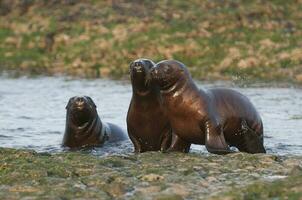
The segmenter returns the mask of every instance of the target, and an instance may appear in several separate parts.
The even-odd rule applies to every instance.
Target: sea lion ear
[[[72,103],[75,98],[75,96],[73,97],[71,97],[68,102],[65,108],[66,109],[68,109],[69,108],[71,103]]]
[[[97,107],[91,97],[87,96],[84,97],[88,99],[88,100],[94,107],[95,109]]]

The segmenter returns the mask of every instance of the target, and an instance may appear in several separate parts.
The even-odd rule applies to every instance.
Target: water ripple
[[[61,146],[62,139],[65,127],[65,118],[66,112],[65,107],[70,97],[78,95],[87,95],[92,97],[96,103],[99,114],[104,122],[111,122],[117,124],[126,130],[126,116],[131,96],[131,87],[128,81],[116,81],[100,79],[90,80],[59,77],[53,77],[21,78],[13,79],[1,76],[0,83],[0,147],[26,148],[36,150],[40,152],[59,152],[64,150]],[[270,88],[266,87],[256,88],[240,88],[230,83],[217,82],[212,84],[197,81],[199,88],[226,87],[232,87],[249,97],[259,111],[263,119],[265,134],[265,145],[269,153],[284,154],[302,154],[302,125],[301,121],[302,111],[302,90],[295,88]],[[92,149],[90,153],[101,156],[120,154],[127,154],[132,152],[133,148],[130,141],[126,141],[118,144],[107,145],[101,148]],[[201,146],[193,145],[191,152],[206,153],[205,147]]]

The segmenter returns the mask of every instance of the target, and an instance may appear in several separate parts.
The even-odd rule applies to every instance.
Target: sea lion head
[[[140,91],[144,91],[148,90],[148,86],[149,86],[146,81],[147,74],[149,73],[150,69],[152,69],[153,68],[155,64],[152,60],[148,59],[144,59],[143,58],[133,61],[130,65],[130,75],[132,84],[135,89]]]
[[[92,99],[90,97],[86,96],[77,96],[70,98],[68,103],[66,107],[67,113],[67,119],[69,120],[75,125],[79,127],[81,126],[81,127],[93,120],[96,117],[97,113],[96,106]]]
[[[179,80],[184,78],[190,76],[188,71],[184,64],[178,61],[172,60],[165,60],[156,64],[154,68],[151,69],[148,75],[148,79],[155,83],[159,86],[161,90],[164,90],[169,88],[176,84]]]

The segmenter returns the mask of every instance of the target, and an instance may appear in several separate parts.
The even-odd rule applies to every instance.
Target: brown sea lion
[[[133,92],[127,116],[127,126],[128,134],[133,144],[134,144],[135,152],[156,151],[165,151],[170,145],[172,137],[171,134],[171,128],[169,124],[167,116],[163,112],[160,106],[159,92],[159,88],[151,84],[146,85],[146,76],[149,70],[154,66],[154,62],[150,60],[146,59],[138,59],[130,64],[130,74]]]
[[[223,154],[231,152],[228,145],[235,146],[241,151],[251,153],[265,153],[263,142],[263,126],[260,116],[248,98],[236,91],[229,89],[220,89],[200,90],[193,81],[185,65],[177,61],[171,60],[166,60],[158,63],[155,67],[151,69],[148,75],[148,80],[158,85],[160,89],[162,100],[162,105],[172,127],[175,136],[172,141],[171,150],[188,152],[191,144],[205,144],[208,151],[212,153]]]
[[[120,141],[126,139],[126,135],[124,131],[116,125],[109,123],[105,123],[101,121],[98,115],[95,104],[91,98],[87,96],[80,97],[76,96],[71,98],[70,98],[68,103],[66,107],[67,111],[65,132],[62,145],[68,147],[73,148],[93,146],[98,146],[102,145],[105,141],[111,142],[115,142]]]

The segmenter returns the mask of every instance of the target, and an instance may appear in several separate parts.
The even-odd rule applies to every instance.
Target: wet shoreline
[[[70,96],[80,94],[88,95],[96,99],[98,110],[103,121],[116,123],[126,128],[125,118],[131,96],[131,88],[128,81],[118,81],[99,79],[76,79],[63,77],[11,78],[0,78],[0,139],[0,199],[7,199],[155,199],[244,199],[264,199],[278,197],[297,199],[302,198],[302,159],[301,155],[302,149],[299,128],[302,114],[299,109],[301,105],[302,96],[298,88],[240,87],[226,84],[222,82],[211,83],[197,82],[199,87],[206,88],[221,86],[234,88],[247,95],[259,110],[265,124],[265,145],[269,154],[260,154],[254,155],[242,153],[237,153],[221,156],[208,153],[203,146],[193,145],[189,154],[151,152],[140,154],[134,154],[132,145],[129,140],[113,144],[106,144],[102,147],[71,152],[63,149],[60,145],[62,140],[65,122],[65,106]]]
[[[14,199],[28,198],[65,199],[73,198],[130,199],[223,199],[243,199],[247,196],[252,199],[274,197],[289,197],[296,196],[298,200],[302,195],[301,191],[302,161],[302,156],[281,156],[265,154],[254,155],[242,153],[235,153],[224,156],[192,153],[187,154],[179,153],[167,153],[151,152],[139,154],[129,154],[101,157],[79,152],[69,152],[52,154],[44,153],[37,153],[33,151],[0,148],[0,157],[2,161],[0,165],[0,197]]]

